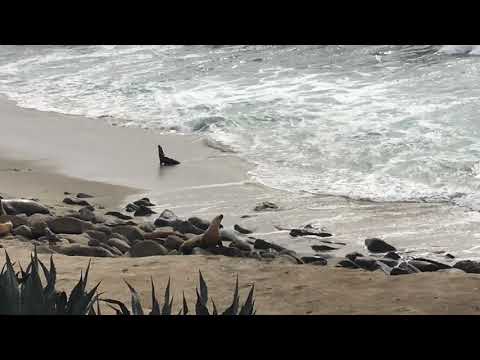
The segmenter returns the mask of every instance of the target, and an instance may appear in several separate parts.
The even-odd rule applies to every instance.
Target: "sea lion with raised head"
[[[165,156],[164,152],[161,146],[159,144],[158,146],[158,151],[160,163],[161,166],[171,166],[180,164],[180,162],[176,160]]]
[[[220,233],[219,229],[223,217],[222,213],[213,219],[207,229],[203,234],[195,236],[190,239],[186,241],[180,246],[179,250],[184,253],[190,253],[194,247],[207,248],[218,246],[216,245],[222,246],[220,238]]]

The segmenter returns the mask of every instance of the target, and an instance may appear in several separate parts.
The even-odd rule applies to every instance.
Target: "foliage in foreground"
[[[80,279],[68,296],[64,291],[57,291],[55,287],[56,283],[56,269],[51,256],[49,270],[38,258],[36,248],[30,262],[25,272],[20,265],[20,272],[16,272],[7,252],[5,252],[6,261],[0,273],[0,314],[17,315],[101,315],[100,301],[107,303],[119,315],[144,315],[145,312],[141,305],[140,297],[136,291],[129,283],[125,281],[131,293],[131,310],[123,303],[114,299],[100,299],[97,292],[100,282],[90,290],[86,290],[90,265],[90,260],[84,275],[81,271]],[[244,304],[240,308],[240,299],[238,289],[238,275],[237,278],[232,303],[221,315],[255,315],[253,292],[254,293],[253,284]],[[200,290],[196,289],[197,298],[195,308],[195,315],[220,315],[212,298],[212,310],[208,310],[208,287],[199,271],[199,284]],[[151,279],[151,288],[152,308],[148,315],[172,315],[173,297],[170,296],[170,278],[165,291],[163,307],[156,298],[154,283]],[[190,311],[183,293],[183,305],[177,315],[187,315]],[[40,276],[40,266],[46,280],[46,287],[43,286]]]

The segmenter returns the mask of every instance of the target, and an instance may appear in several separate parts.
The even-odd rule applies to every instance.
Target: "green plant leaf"
[[[247,299],[245,303],[242,307],[240,311],[239,315],[251,315],[253,314],[254,306],[253,294],[254,290],[254,286],[253,284],[248,295]]]
[[[208,288],[205,281],[202,275],[201,271],[199,271],[200,293],[200,299],[205,307],[207,306],[208,298]]]
[[[131,299],[132,307],[132,311],[133,315],[144,315],[143,308],[142,309],[140,298],[138,294],[134,288],[125,280],[123,281],[126,283],[130,290],[132,296]]]
[[[196,315],[210,315],[208,309],[204,304],[200,297],[200,295],[198,291],[198,289],[196,289],[197,298],[196,305]]]
[[[155,290],[152,276],[151,279],[151,287],[152,305],[152,309],[150,313],[150,315],[160,315],[160,307],[158,302],[156,298]]]
[[[128,309],[125,304],[117,300],[111,299],[99,299],[102,301],[111,304],[109,303],[114,304],[119,306],[121,310],[121,314],[124,315],[130,315],[130,311]],[[110,306],[111,307],[115,309],[114,307]]]
[[[237,315],[239,306],[238,284],[238,276],[237,274],[235,289],[232,303],[229,308],[226,309],[223,313],[223,315]]]

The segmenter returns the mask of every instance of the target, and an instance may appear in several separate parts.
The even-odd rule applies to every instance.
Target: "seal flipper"
[[[180,162],[176,160],[165,156],[164,152],[161,146],[159,145],[158,144],[158,149],[160,164],[162,166],[171,166],[180,164]]]

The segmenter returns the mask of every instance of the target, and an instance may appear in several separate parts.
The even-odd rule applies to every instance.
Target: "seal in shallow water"
[[[220,214],[213,219],[210,224],[207,230],[203,234],[195,236],[190,239],[186,241],[180,246],[179,250],[184,253],[190,253],[194,247],[207,248],[211,248],[221,244],[219,227],[224,215]]]
[[[180,162],[176,160],[165,156],[164,152],[161,146],[159,144],[158,146],[158,151],[160,163],[161,166],[171,166],[180,164]]]
[[[45,214],[50,214],[49,209],[43,205],[37,202],[32,200],[22,199],[1,199],[0,204],[0,215],[16,215],[24,213],[28,216],[36,213]]]

